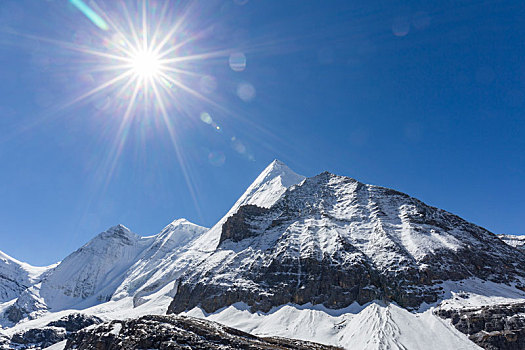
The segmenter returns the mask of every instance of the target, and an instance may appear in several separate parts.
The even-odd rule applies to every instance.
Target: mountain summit
[[[224,222],[215,252],[199,265],[182,275],[180,285],[168,312],[177,313],[200,305],[209,313],[237,302],[247,303],[254,310],[268,311],[273,307],[289,303],[302,304],[322,304],[326,307],[337,309],[346,307],[355,302],[362,304],[375,300],[393,301],[410,309],[418,309],[422,303],[434,303],[444,296],[442,282],[448,280],[462,280],[474,277],[499,283],[512,284],[522,288],[525,275],[525,256],[500,240],[492,233],[443,210],[428,205],[403,193],[387,188],[364,184],[354,179],[325,172],[287,188],[277,200],[263,201],[264,205],[246,201]]]

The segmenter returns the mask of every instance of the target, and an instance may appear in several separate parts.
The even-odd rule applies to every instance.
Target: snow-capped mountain
[[[38,283],[27,283],[26,287],[17,295],[17,299],[6,310],[6,317],[14,323],[25,317],[36,318],[48,310],[55,312],[66,309],[82,309],[112,300],[116,300],[133,295],[140,289],[150,287],[150,293],[157,290],[150,285],[164,286],[162,282],[167,280],[162,273],[162,267],[166,260],[178,252],[178,248],[186,245],[207,230],[184,219],[180,219],[173,222],[156,235],[147,237],[138,236],[123,225],[117,225],[98,235],[82,247],[68,256],[53,269],[46,273]]]
[[[227,219],[237,212],[242,205],[255,205],[259,207],[267,208],[273,205],[285,192],[290,187],[299,183],[305,179],[305,177],[294,172],[282,162],[278,160],[273,160],[262,172],[235,203],[229,211],[205,234],[200,237],[196,242],[195,247],[204,253],[210,253],[214,252],[219,242],[223,225]]]
[[[120,224],[102,233],[62,261],[57,267],[38,274],[10,300],[0,303],[0,313],[18,323],[0,333],[0,349],[3,341],[9,349],[13,339],[29,339],[44,331],[59,339],[70,337],[65,330],[53,328],[59,318],[68,317],[75,309],[107,321],[153,314],[176,313],[212,320],[260,336],[278,336],[359,349],[422,349],[430,343],[436,348],[475,349],[495,345],[504,349],[525,343],[525,313],[521,304],[525,304],[525,256],[513,239],[497,236],[448,212],[428,205],[403,193],[326,172],[309,178],[297,174],[277,159],[265,169],[226,214],[210,230],[183,219],[175,220],[155,236],[141,237]],[[164,326],[162,318],[154,329],[171,327],[168,317]],[[504,322],[496,322],[497,315],[506,315]]]
[[[39,281],[42,275],[53,268],[55,265],[44,267],[36,267],[19,261],[0,251],[0,303],[11,300],[19,296],[23,291]]]
[[[214,251],[220,236],[222,224],[244,204],[255,204],[261,206],[271,206],[287,188],[302,181],[304,177],[296,174],[281,162],[276,160],[268,166],[220,221],[211,230],[194,224],[184,219],[175,220],[167,226],[157,235],[145,237],[139,236],[122,225],[115,226],[98,235],[82,247],[67,257],[38,283],[28,281],[21,284],[16,293],[12,292],[7,299],[18,298],[5,310],[5,315],[11,322],[17,322],[25,317],[38,317],[48,310],[56,311],[73,308],[84,309],[110,300],[114,301],[133,296],[133,306],[138,306],[150,300],[150,296],[163,289],[163,293],[173,296],[176,289],[175,281],[190,265],[194,265],[201,261]]]
[[[405,194],[386,188],[364,184],[353,179],[324,172],[288,189],[274,204],[265,208],[251,204],[243,205],[224,223],[216,251],[197,267],[187,271],[181,278],[181,283],[170,309],[171,312],[180,312],[200,305],[209,313],[237,302],[246,302],[254,310],[268,311],[273,307],[291,303],[301,304],[310,303],[337,309],[346,307],[355,302],[362,304],[375,300],[394,301],[402,306],[417,310],[422,303],[434,303],[442,297],[441,283],[445,280],[459,280],[475,277],[500,283],[512,283],[522,288],[525,275],[525,257],[486,230],[445,211],[427,205]]]

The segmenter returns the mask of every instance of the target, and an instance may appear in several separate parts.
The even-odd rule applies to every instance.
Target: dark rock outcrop
[[[66,339],[67,334],[65,328],[53,327],[44,327],[32,329],[14,334],[11,338],[11,343],[14,343],[18,345],[27,345],[27,348],[44,348]]]
[[[525,349],[525,303],[517,303],[513,304],[506,304],[490,305],[474,308],[451,310],[436,309],[435,314],[446,319],[450,319],[455,328],[463,333],[468,335],[471,340],[484,349],[493,350],[520,350]]]
[[[212,322],[190,317],[178,316],[156,316],[151,315],[135,319],[123,321],[114,321],[100,325],[94,328],[83,330],[73,334],[67,342],[65,349],[92,350],[171,349],[219,349],[223,350],[232,349],[267,349],[334,350],[339,348],[309,342],[282,338],[260,338],[241,331]]]
[[[54,327],[59,327],[63,328],[68,332],[75,332],[86,327],[90,326],[94,324],[98,324],[104,322],[100,318],[95,316],[78,313],[73,313],[51,322],[47,324],[47,326]]]
[[[188,270],[181,276],[178,289],[167,313],[177,313],[199,306],[209,313],[237,302],[245,302],[254,310],[270,311],[271,307],[291,303],[321,304],[334,309],[346,307],[355,301],[361,304],[375,300],[393,301],[409,309],[417,309],[423,302],[434,303],[444,294],[439,284],[445,280],[460,280],[474,277],[499,283],[519,283],[525,275],[525,255],[502,241],[492,233],[443,210],[429,206],[405,194],[386,188],[363,184],[353,179],[324,172],[288,189],[274,205],[264,209],[253,205],[244,205],[224,223],[217,251],[196,267]]]
[[[233,242],[238,242],[244,239],[254,236],[256,231],[253,229],[257,225],[251,221],[253,221],[267,212],[267,209],[259,207],[255,205],[242,205],[234,215],[227,219],[222,228],[222,233],[219,241],[219,245],[223,243],[226,240],[230,240]]]
[[[68,339],[72,334],[72,332],[76,332],[86,327],[96,324],[102,323],[102,319],[95,316],[78,313],[72,313],[49,323],[44,327],[30,329],[16,333],[8,340],[9,346],[0,347],[0,349],[9,349],[15,346],[17,349],[44,348],[66,339]]]

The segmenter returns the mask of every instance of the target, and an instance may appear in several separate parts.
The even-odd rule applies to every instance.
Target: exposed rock
[[[86,327],[96,324],[102,323],[102,319],[95,316],[87,315],[79,313],[72,313],[49,323],[45,327],[39,328],[35,328],[15,333],[8,342],[11,347],[15,347],[19,349],[28,348],[44,348],[66,339],[74,332],[78,331]],[[6,349],[11,348],[7,346]]]
[[[28,345],[32,348],[36,347],[43,348],[50,346],[65,339],[66,339],[66,331],[64,328],[56,327],[42,327],[44,328],[32,329],[14,334],[11,338],[11,342],[17,344]]]
[[[234,242],[238,242],[253,235],[256,227],[252,222],[269,211],[265,208],[262,208],[255,205],[242,205],[236,213],[226,220],[222,228],[222,232],[219,245],[226,240],[230,240]]]
[[[300,349],[326,350],[339,348],[303,341],[280,338],[260,338],[241,331],[212,322],[190,317],[178,316],[156,316],[152,315],[130,320],[105,323],[94,328],[86,329],[73,334],[67,342],[65,349],[91,350],[164,349],[219,349],[223,350],[232,349]]]
[[[20,322],[19,321],[23,318],[24,318],[24,311],[15,305],[13,305],[8,308],[5,313],[6,318],[10,321],[14,323]]]
[[[56,327],[60,327],[64,328],[67,332],[74,332],[89,326],[96,324],[102,323],[102,319],[98,317],[90,315],[79,313],[73,313],[54,321],[48,323],[47,326]]]
[[[386,188],[363,184],[353,179],[325,172],[289,188],[276,203],[267,208],[261,208],[254,205],[244,205],[224,223],[217,250],[198,266],[188,270],[181,276],[179,287],[168,312],[177,313],[199,306],[209,313],[237,302],[245,302],[254,310],[269,311],[271,307],[291,303],[302,303],[322,304],[330,308],[343,308],[355,301],[361,304],[375,300],[394,301],[405,308],[416,309],[424,302],[431,303],[439,300],[443,293],[440,284],[443,280],[460,280],[472,277],[508,284],[514,281],[520,288],[525,272],[525,255],[502,241],[490,232],[443,210],[429,206],[405,194]]]
[[[513,304],[505,304],[491,305],[474,308],[452,310],[437,309],[434,313],[443,318],[450,319],[455,328],[468,335],[470,339],[478,345],[485,349],[494,350],[518,350],[525,349],[525,303],[517,303]]]

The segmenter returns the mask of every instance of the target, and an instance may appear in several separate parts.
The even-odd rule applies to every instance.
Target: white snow
[[[507,244],[516,248],[525,248],[525,235],[517,235],[505,234],[501,234],[497,236]]]
[[[67,341],[68,340],[64,340],[60,342],[59,342],[48,347],[43,350],[61,350],[65,349],[65,348]]]
[[[409,312],[395,304],[383,305],[379,303],[372,303],[362,306],[354,304],[347,308],[340,310],[332,310],[307,304],[302,306],[288,304],[273,309],[267,313],[250,313],[246,304],[238,303],[212,314],[207,314],[200,309],[196,308],[185,313],[190,316],[203,318],[221,323],[259,336],[278,336],[318,342],[331,345],[341,346],[347,349],[361,349],[365,350],[384,349],[480,349],[465,336],[445,321],[432,314],[431,310],[417,314]]]
[[[38,282],[45,273],[53,269],[58,264],[42,267],[38,267],[19,261],[0,251],[0,303],[8,301],[18,297],[25,289]]]

